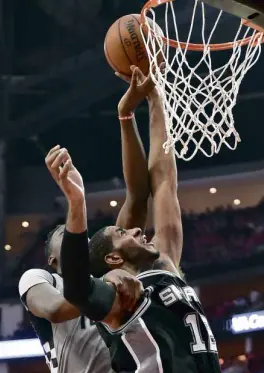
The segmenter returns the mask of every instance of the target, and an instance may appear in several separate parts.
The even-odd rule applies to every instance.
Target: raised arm
[[[179,266],[181,257],[183,240],[181,214],[177,193],[178,184],[176,162],[172,149],[169,154],[165,154],[162,144],[166,141],[165,120],[165,116],[161,99],[155,90],[149,98],[150,124],[150,148],[149,161],[148,165],[150,176],[151,191],[153,199],[154,221],[155,234],[154,241],[157,248],[161,252],[161,257],[157,264],[160,264],[161,268],[172,271]]]
[[[55,164],[57,166],[56,173],[58,182],[67,199],[69,207],[67,221],[61,248],[61,259],[62,275],[64,286],[64,297],[84,314],[91,319],[96,320],[102,320],[110,313],[116,297],[116,289],[111,285],[109,285],[100,280],[91,277],[88,242],[86,208],[84,187],[81,175],[73,165],[70,156],[67,151],[63,151],[64,153],[62,163],[59,157],[61,165]]]
[[[134,112],[141,101],[145,98],[148,91],[154,88],[146,78],[145,82],[140,80],[141,76],[138,69],[133,66],[131,68],[133,72],[131,80],[127,77],[117,74],[121,78],[129,82],[129,88],[121,99],[118,106],[118,112],[121,129],[122,157],[124,179],[126,184],[126,199],[124,204],[120,211],[116,225],[126,229],[130,229],[135,227],[139,227],[143,230],[145,229],[147,214],[147,206],[150,190],[148,172],[148,166],[145,151],[138,130]]]
[[[66,150],[61,150],[63,157],[60,152],[56,155],[59,161],[53,161],[53,170],[56,175],[56,180],[68,201],[69,209],[64,235],[61,248],[61,260],[62,276],[64,284],[64,298],[75,306],[85,315],[93,320],[99,321],[104,320],[107,316],[110,321],[116,313],[120,313],[121,307],[116,291],[117,290],[124,295],[126,295],[127,307],[129,307],[138,299],[141,289],[140,282],[136,279],[132,281],[132,275],[129,279],[127,274],[123,275],[123,271],[117,270],[118,274],[113,275],[113,271],[106,275],[106,279],[107,283],[99,279],[92,278],[91,274],[89,250],[88,245],[87,224],[85,194],[84,187],[81,175],[73,165],[70,156]]]

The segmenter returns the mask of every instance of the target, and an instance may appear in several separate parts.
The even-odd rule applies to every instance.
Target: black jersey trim
[[[119,334],[125,331],[125,330],[128,326],[142,315],[144,314],[144,313],[149,307],[151,303],[151,299],[150,296],[153,291],[154,290],[152,286],[151,286],[145,289],[145,297],[142,303],[141,304],[129,320],[124,324],[118,328],[117,329],[113,329],[106,324],[102,322],[100,323],[107,331],[109,333],[112,335]]]

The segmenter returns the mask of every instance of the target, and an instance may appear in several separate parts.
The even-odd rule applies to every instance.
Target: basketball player
[[[65,226],[61,225],[49,234],[45,246],[45,250],[49,267],[49,271],[38,269],[32,269],[25,272],[21,278],[19,284],[19,291],[22,302],[28,312],[32,324],[38,336],[43,348],[46,360],[51,372],[76,373],[104,373],[111,372],[111,367],[108,349],[100,336],[94,323],[85,317],[80,315],[80,311],[64,299],[63,294],[63,282],[61,276],[60,253],[62,238]],[[113,283],[121,295],[126,298],[127,303],[126,307],[131,308],[138,298],[142,289],[141,283],[128,273],[124,271],[116,270],[108,273],[104,280]],[[55,159],[59,158],[55,156],[61,153],[62,157],[66,150],[57,146],[50,151],[46,158],[46,163],[54,178],[56,177],[53,172]],[[72,172],[72,177],[78,178],[78,172]],[[74,259],[78,261],[78,256]]]
[[[150,151],[148,165],[150,183],[153,200],[155,235],[152,243],[147,243],[140,228],[125,229],[121,226],[114,226],[103,228],[92,237],[88,248],[84,192],[72,181],[70,173],[73,168],[70,156],[60,171],[60,179],[66,189],[78,192],[78,204],[69,206],[68,217],[62,245],[61,255],[65,297],[91,319],[99,321],[98,327],[110,350],[113,369],[117,372],[211,373],[220,373],[216,343],[197,296],[180,275],[179,269],[182,247],[182,233],[181,216],[177,193],[177,171],[173,153],[165,154],[162,146],[166,137],[164,111],[158,94],[154,88],[148,97],[150,112]],[[131,313],[124,305],[123,300],[112,286],[90,276],[91,273],[103,275],[113,268],[122,268],[135,275],[142,281],[145,287],[145,296]],[[138,85],[131,84],[125,96],[131,99],[124,100],[120,108],[120,120],[128,124],[137,105]],[[76,253],[78,247],[79,260],[73,267],[72,262]],[[158,259],[162,270],[152,270]]]

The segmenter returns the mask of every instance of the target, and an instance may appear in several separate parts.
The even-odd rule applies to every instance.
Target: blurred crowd
[[[199,215],[191,214],[183,214],[184,244],[184,260],[190,263],[206,263],[230,261],[237,258],[246,257],[264,250],[264,201],[261,201],[257,206],[249,208],[239,209],[233,209],[231,206],[226,208],[219,207],[213,211],[208,210],[204,213]]]
[[[249,354],[248,356],[243,355],[235,357],[234,357],[228,361],[224,361],[223,359],[219,359],[222,367],[222,372],[225,373],[264,373],[264,356],[254,356],[253,354]]]
[[[192,213],[187,214],[183,212],[182,217],[184,236],[184,240],[183,261],[191,265],[215,263],[230,261],[236,258],[241,258],[250,256],[255,253],[264,252],[264,201],[262,201],[256,206],[251,208],[239,209],[235,209],[230,206],[226,208],[220,207],[212,211],[209,210],[199,215]],[[94,220],[89,223],[91,234],[103,226],[115,224],[115,220],[113,216],[106,216],[101,212],[98,213]],[[149,230],[146,234],[150,240],[154,230]]]
[[[206,309],[206,314],[209,319],[217,319],[223,318],[227,319],[236,314],[240,314],[249,312],[253,311],[264,310],[264,294],[257,291],[253,290],[245,297],[239,297],[233,300],[222,303],[218,305],[213,306]]]
[[[210,210],[198,215],[193,213],[183,213],[182,216],[184,235],[183,263],[191,266],[204,265],[214,263],[221,263],[230,262],[235,259],[239,259],[248,257],[252,255],[264,252],[264,201],[262,200],[256,207],[235,209],[231,206],[226,208],[220,207],[212,211]],[[90,236],[103,226],[115,224],[115,215],[105,215],[102,211],[98,211],[93,220],[88,221]],[[45,266],[45,259],[43,253],[44,239],[39,244],[38,250],[34,249],[33,255],[28,259],[33,266],[39,265]],[[151,239],[154,231],[149,229],[146,233],[149,239]]]

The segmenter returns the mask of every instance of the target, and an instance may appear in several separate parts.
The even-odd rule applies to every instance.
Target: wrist
[[[118,119],[121,121],[126,121],[133,120],[134,116],[134,113],[132,112],[131,111],[129,115],[118,115]]]
[[[149,102],[159,100],[160,98],[159,92],[158,92],[157,88],[154,88],[151,92],[147,97],[147,99]]]
[[[127,108],[119,108],[118,106],[118,117],[128,117],[133,115],[134,114],[134,110]]]
[[[73,209],[83,207],[85,204],[86,203],[85,196],[82,196],[78,197],[71,197],[67,199],[68,201],[69,208]]]

